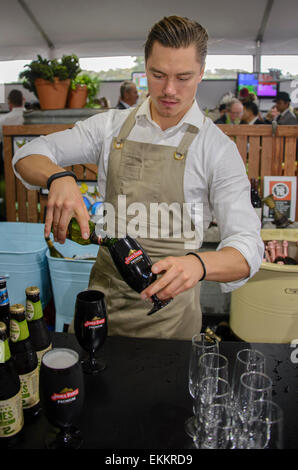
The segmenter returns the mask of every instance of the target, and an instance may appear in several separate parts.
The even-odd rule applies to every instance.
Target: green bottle
[[[64,256],[54,247],[53,243],[49,237],[48,236],[45,240],[48,246],[51,257],[60,258],[64,258]]]
[[[118,241],[118,238],[112,238],[106,237],[102,238],[96,234],[95,228],[96,228],[95,223],[90,220],[88,221],[89,227],[90,235],[88,239],[83,239],[78,221],[74,218],[72,218],[69,224],[67,234],[67,238],[81,245],[86,245],[93,244],[110,247]]]
[[[22,403],[22,396],[20,380],[12,359],[7,334],[7,328],[4,322],[0,322],[0,448],[7,448],[11,447],[16,443],[24,424],[24,417]]]

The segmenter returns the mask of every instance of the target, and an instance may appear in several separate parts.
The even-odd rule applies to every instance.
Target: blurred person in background
[[[138,97],[138,92],[135,83],[131,81],[125,81],[121,84],[120,89],[120,97],[117,105],[116,106],[117,109],[125,109],[129,108],[133,106],[137,103]]]
[[[2,131],[2,127],[6,125],[23,125],[24,121],[23,116],[23,111],[25,110],[24,105],[25,101],[21,91],[17,90],[18,89],[14,89],[9,92],[8,98],[8,102],[9,112],[3,114],[0,118],[0,142],[2,142],[3,136]]]
[[[276,122],[280,125],[298,125],[298,123],[297,119],[295,115],[290,108],[291,99],[290,98],[289,94],[286,92],[279,92],[274,100],[276,103],[277,110],[281,114],[277,117]]]
[[[220,118],[215,121],[215,124],[240,124],[243,114],[243,105],[237,98],[233,98],[230,102],[226,104],[226,111],[224,115]]]
[[[277,109],[277,107],[275,103],[267,113],[264,120],[264,123],[269,124],[270,124],[274,121],[276,121],[280,113],[279,112]]]
[[[255,103],[251,101],[246,101],[248,102],[243,103],[244,108],[242,122],[244,124],[252,125],[255,124],[264,124],[264,121],[259,118],[259,111],[258,107]]]

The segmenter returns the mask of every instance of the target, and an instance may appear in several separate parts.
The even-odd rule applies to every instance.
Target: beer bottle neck
[[[40,299],[36,296],[36,299],[31,298],[27,298],[26,303],[26,317],[27,321],[31,321],[38,320],[42,318],[43,318],[43,311]]]
[[[101,239],[96,233],[94,229],[91,233],[90,231],[90,237],[89,237],[91,244],[101,245],[99,244],[101,244]]]
[[[107,236],[103,238],[100,241],[100,245],[103,246],[110,247],[112,246],[120,240],[117,238],[110,238]]]

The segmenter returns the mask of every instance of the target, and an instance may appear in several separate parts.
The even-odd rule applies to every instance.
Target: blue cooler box
[[[60,258],[55,258],[50,256],[49,250],[47,250],[46,255],[48,262],[56,313],[55,327],[55,331],[62,332],[65,324],[70,324],[73,318],[76,298],[78,293],[88,288],[89,276],[95,260],[71,260]],[[55,248],[60,251],[63,256],[72,258],[74,255],[96,257],[99,249],[98,245],[87,245],[83,246],[66,239],[65,244],[54,243]]]
[[[48,304],[52,296],[48,265],[46,257],[47,246],[44,237],[44,224],[36,223],[8,222],[0,222],[0,276],[6,277],[10,304],[20,303],[25,305],[26,300],[25,289],[30,286],[35,286],[39,287],[41,300],[43,308]]]

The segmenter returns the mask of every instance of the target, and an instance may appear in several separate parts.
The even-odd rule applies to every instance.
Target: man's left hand
[[[155,263],[152,267],[152,272],[155,274],[163,274],[140,294],[143,300],[149,299],[152,295],[156,294],[160,300],[164,300],[172,298],[185,291],[195,286],[201,278],[203,274],[203,269],[199,260],[194,256],[185,256],[177,257],[169,256]]]

